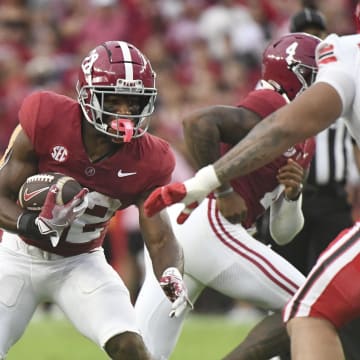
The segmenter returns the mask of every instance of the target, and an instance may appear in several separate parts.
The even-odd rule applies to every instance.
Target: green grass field
[[[32,321],[25,333],[18,343],[11,349],[6,360],[21,360],[25,359],[48,360],[96,360],[109,359],[106,355],[91,342],[87,339],[83,337],[65,320],[54,320],[50,318],[42,320]],[[186,321],[183,332],[171,360],[196,360],[200,359],[213,360],[218,360],[240,342],[248,332],[249,326],[241,325],[231,322],[222,317],[214,316],[194,315]]]

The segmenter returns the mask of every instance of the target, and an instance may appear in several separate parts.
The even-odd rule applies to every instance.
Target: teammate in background
[[[271,243],[272,248],[286,259],[305,275],[310,272],[320,254],[341,230],[353,225],[352,208],[348,201],[346,186],[351,167],[356,165],[354,158],[360,163],[359,149],[347,129],[343,118],[339,118],[336,122],[316,135],[316,151],[310,167],[309,176],[304,184],[302,209],[304,216],[304,227],[288,246],[279,246],[271,238],[266,221],[262,225],[259,237],[268,243]],[[290,32],[297,32],[302,31],[323,38],[327,37],[327,31],[325,17],[319,12],[313,9],[305,8],[290,19]],[[360,321],[356,320],[341,329],[340,334],[347,360],[359,358],[360,346],[358,339]]]
[[[314,150],[314,140],[310,139],[290,148],[274,161],[248,176],[240,177],[220,187],[195,210],[193,215],[184,226],[179,226],[175,221],[180,208],[176,205],[168,209],[174,232],[184,250],[184,280],[189,290],[189,298],[193,303],[207,286],[235,299],[242,299],[269,310],[278,310],[275,314],[265,318],[245,341],[225,359],[267,359],[289,349],[289,340],[279,312],[305,279],[300,272],[268,247],[252,237],[254,221],[270,207],[271,215],[270,230],[279,243],[289,242],[304,225],[301,210],[301,187],[305,169],[309,166]],[[315,80],[315,48],[319,42],[318,38],[302,33],[283,36],[269,45],[263,55],[263,75],[258,87],[235,107],[225,106],[216,106],[199,111],[184,119],[185,140],[191,155],[199,167],[213,162],[232,147],[263,118],[289,102]],[[169,319],[171,304],[162,294],[151,269],[151,263],[147,256],[146,261],[147,268],[146,276],[135,306],[146,345],[155,359],[168,359],[177,341],[187,312],[175,319]],[[172,194],[163,194],[171,199]]]
[[[268,163],[294,144],[320,132],[331,125],[341,116],[345,117],[346,124],[359,146],[360,142],[360,94],[359,81],[360,75],[359,54],[360,34],[342,36],[331,34],[317,47],[316,57],[319,70],[315,84],[289,104],[267,117],[228,153],[213,164],[200,169],[194,177],[180,184],[172,184],[162,188],[162,192],[167,198],[157,196],[158,189],[145,204],[148,213],[155,213],[164,207],[176,202],[184,203],[187,215],[213,190],[234,178],[247,174]],[[358,281],[360,265],[360,222],[356,221],[353,227],[343,230],[331,243],[321,255],[306,280],[285,308],[284,317],[291,340],[292,360],[336,360],[345,358],[337,329],[360,315],[360,285]]]
[[[153,261],[154,271],[165,293],[174,304],[174,310],[188,300],[181,274],[183,269],[183,255],[166,218],[160,215],[150,218],[144,216],[143,203],[150,190],[169,181],[174,167],[174,157],[166,142],[146,132],[156,97],[155,74],[148,59],[133,45],[119,41],[109,41],[93,49],[82,61],[77,88],[79,101],[51,92],[39,91],[25,98],[19,112],[19,124],[13,134],[2,162],[0,174],[0,226],[5,229],[0,247],[0,334],[0,358],[4,359],[10,347],[20,338],[40,301],[47,300],[57,304],[79,331],[105,350],[111,359],[134,360],[150,358],[139,332],[128,290],[114,269],[106,262],[101,245],[111,217],[118,211],[134,203],[139,209],[139,220],[146,245]],[[40,214],[21,209],[16,202],[20,186],[30,175],[53,171],[60,172],[73,177],[85,188],[74,199],[64,206],[56,205],[54,197],[59,188],[52,187]],[[49,235],[60,240],[56,246],[51,244]]]

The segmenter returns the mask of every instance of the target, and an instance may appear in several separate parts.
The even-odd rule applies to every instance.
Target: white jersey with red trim
[[[284,321],[286,322],[295,317],[309,317],[325,319],[333,324],[336,328],[340,328],[352,320],[358,317],[360,310],[359,298],[360,288],[355,280],[358,275],[360,266],[360,222],[358,221],[351,227],[343,230],[329,245],[321,254],[305,281],[284,309]],[[325,39],[317,48],[317,62],[319,66],[319,71],[316,82],[323,82],[328,84],[336,90],[342,102],[342,114],[349,130],[360,146],[360,90],[359,86],[360,70],[360,35],[339,36],[332,34]]]
[[[345,121],[351,134],[360,146],[360,81],[360,34],[339,37],[337,34],[331,34],[318,45],[316,53],[316,58],[319,68],[316,82],[325,82],[333,87],[338,93],[341,99],[343,107],[341,115],[345,118]]]

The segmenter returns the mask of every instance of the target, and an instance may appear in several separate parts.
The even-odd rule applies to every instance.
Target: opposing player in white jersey
[[[222,183],[251,172],[269,162],[295,143],[315,134],[331,125],[338,117],[343,116],[349,129],[359,145],[360,142],[360,35],[337,36],[331,33],[317,48],[316,56],[319,70],[315,84],[289,104],[265,119],[257,126],[227,154],[212,165],[202,168],[193,178],[186,181],[181,186],[172,184],[163,189],[164,193],[172,193],[172,201],[168,197],[166,203],[157,201],[156,211],[174,202],[183,202],[188,209],[190,204],[200,203],[206,195]],[[341,232],[321,255],[306,280],[285,308],[284,317],[291,340],[292,360],[337,360],[344,359],[343,350],[336,329],[360,314],[360,284],[358,280],[360,270],[360,223],[356,222],[354,226]],[[147,205],[152,207],[154,202]]]
[[[186,290],[182,281],[182,251],[173,235],[170,225],[162,215],[149,219],[144,215],[143,203],[150,190],[169,181],[174,167],[174,158],[169,146],[166,142],[146,132],[156,96],[155,75],[147,58],[133,45],[119,41],[109,41],[95,48],[83,60],[79,74],[78,101],[52,92],[41,91],[33,93],[25,99],[19,112],[19,124],[13,134],[0,168],[0,226],[5,230],[0,247],[0,359],[4,359],[8,350],[21,336],[40,301],[49,301],[56,303],[79,331],[105,350],[112,359],[133,360],[146,360],[150,358],[139,332],[128,290],[119,276],[107,262],[101,247],[110,219],[116,211],[133,204],[139,208],[139,220],[146,245],[152,258],[156,275],[171,301],[186,302]],[[20,186],[29,176],[44,172],[59,172],[75,178],[84,188],[75,200],[64,206],[56,205],[53,195],[60,189],[52,188],[40,213],[23,210],[16,202]],[[46,233],[59,238],[58,244],[54,247]]]
[[[285,243],[291,240],[302,227],[301,196],[301,184],[305,170],[309,166],[314,150],[314,138],[291,147],[273,162],[246,176],[239,177],[220,188],[195,209],[190,219],[183,225],[177,224],[177,215],[181,209],[176,205],[168,209],[174,231],[184,250],[184,280],[189,291],[190,300],[194,303],[206,285],[234,299],[243,299],[270,310],[281,310],[303,281],[303,275],[284,259],[269,248],[252,237],[253,226],[257,218],[270,206],[272,216],[271,231],[279,243]],[[258,88],[250,93],[235,107],[217,106],[198,111],[184,119],[185,138],[190,152],[200,167],[212,162],[238,142],[254,126],[264,117],[273,112],[291,100],[316,78],[315,49],[320,40],[310,35],[300,33],[286,35],[268,45],[263,57],[263,76]],[[151,269],[151,264],[148,257],[146,277],[135,306],[146,345],[156,359],[168,359],[178,339],[186,313],[172,319],[168,316],[171,311],[171,304],[163,295]],[[227,359],[267,359],[284,349],[289,342],[279,313],[263,320],[263,331],[228,355]],[[283,329],[275,332],[275,324]],[[262,347],[260,356],[259,343]],[[178,221],[182,222],[183,216]]]

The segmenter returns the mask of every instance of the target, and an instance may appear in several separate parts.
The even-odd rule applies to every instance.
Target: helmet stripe
[[[125,79],[128,80],[133,80],[133,67],[131,53],[128,44],[125,42],[118,41],[121,48],[123,54],[123,58],[125,69]]]

